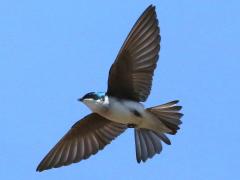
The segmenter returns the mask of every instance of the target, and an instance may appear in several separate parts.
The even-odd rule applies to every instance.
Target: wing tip
[[[49,169],[56,168],[54,166],[50,166],[48,165],[47,167],[45,163],[44,165],[44,158],[43,161],[42,160],[38,166],[37,165],[36,172],[41,172]]]
[[[155,9],[157,7],[155,5],[151,4],[146,8],[149,9]]]
[[[36,172],[41,172],[45,170],[47,170],[39,165],[38,166],[36,169]]]
[[[44,163],[45,157],[38,165],[36,169],[36,172],[41,172],[47,169],[50,169],[45,167],[44,168]]]
[[[152,4],[150,4],[145,10],[143,13],[143,14],[147,14],[152,11],[152,12],[156,14],[155,9],[156,11],[156,6]]]

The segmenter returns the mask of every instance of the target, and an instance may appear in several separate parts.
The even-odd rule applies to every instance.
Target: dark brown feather
[[[150,93],[151,88],[152,84],[152,78],[156,65],[158,59],[158,55],[160,47],[160,31],[158,26],[158,22],[155,10],[155,7],[151,5],[144,12],[140,17],[133,27],[120,50],[118,55],[109,72],[108,86],[107,95],[112,96],[123,99],[127,99],[135,101],[145,101]]]
[[[81,120],[74,124],[70,130],[66,134],[50,151],[40,163],[37,168],[37,171],[42,171],[47,169],[54,168],[78,162],[83,159],[86,159],[90,156],[97,153],[98,151],[102,149],[108,144],[116,137],[122,133],[127,127],[124,125],[110,121],[99,115],[95,113],[92,113],[85,117]]]

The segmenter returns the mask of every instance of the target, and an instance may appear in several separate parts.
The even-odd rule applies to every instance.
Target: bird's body
[[[110,97],[106,95],[103,102],[91,102],[93,101],[88,102],[84,102],[91,110],[108,119],[115,122],[124,124],[128,125],[129,124],[139,124],[143,116],[144,112],[144,108],[143,104],[136,102],[128,100],[124,100],[118,99],[114,97]],[[134,112],[138,112],[138,115],[134,114]]]
[[[100,93],[92,92],[88,93],[81,98],[79,100],[89,107],[92,112],[74,124],[70,130],[65,135],[52,149],[44,158],[38,166],[36,171],[42,171],[48,169],[67,165],[78,162],[89,157],[102,149],[114,139],[128,128],[134,128],[136,151],[136,158],[138,163],[143,162],[161,152],[162,148],[161,142],[171,144],[169,138],[164,134],[176,134],[180,124],[182,115],[179,111],[182,107],[177,105],[178,101],[174,101],[146,109],[142,103],[146,101],[150,93],[154,71],[157,65],[161,37],[157,17],[154,6],[150,5],[143,13],[132,28],[109,71],[108,86],[106,93]]]
[[[128,125],[130,124],[138,126],[142,121],[144,116],[144,106],[141,104],[133,101],[125,100],[120,100],[116,98],[112,97],[108,97],[109,103],[108,105],[109,109],[107,113],[100,114],[103,116],[115,122],[124,124]]]
[[[119,99],[114,97],[110,97],[106,95],[105,95],[103,99],[98,101],[94,101],[86,99],[82,101],[92,110],[92,111],[114,122],[120,123],[123,124],[137,128],[144,128],[153,130],[157,132],[160,132],[158,131],[165,133],[170,132],[172,131],[168,128],[151,113],[145,110],[144,105],[141,103],[134,101],[123,99]]]

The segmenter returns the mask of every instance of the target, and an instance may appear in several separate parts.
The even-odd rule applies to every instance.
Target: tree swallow
[[[65,135],[50,151],[44,158],[37,167],[37,171],[42,171],[47,169],[60,167],[75,163],[88,158],[102,149],[114,139],[128,128],[134,128],[136,151],[136,158],[138,163],[143,162],[161,152],[162,148],[161,140],[168,145],[172,144],[165,134],[176,134],[181,122],[180,120],[183,114],[179,112],[182,107],[177,105],[177,100],[153,107],[147,108],[141,103],[146,101],[150,93],[154,71],[156,67],[158,59],[158,55],[160,48],[160,31],[154,5],[150,5],[143,13],[134,25],[126,39],[109,71],[108,88],[106,93],[94,92],[88,93],[78,100],[83,103],[93,112],[86,116],[81,120],[75,123],[69,131]]]

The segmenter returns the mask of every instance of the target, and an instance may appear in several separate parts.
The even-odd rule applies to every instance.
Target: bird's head
[[[92,92],[85,94],[82,98],[78,99],[78,100],[82,102],[90,108],[91,110],[96,111],[97,107],[98,109],[100,104],[101,105],[104,103],[105,99],[105,93],[101,92]]]

